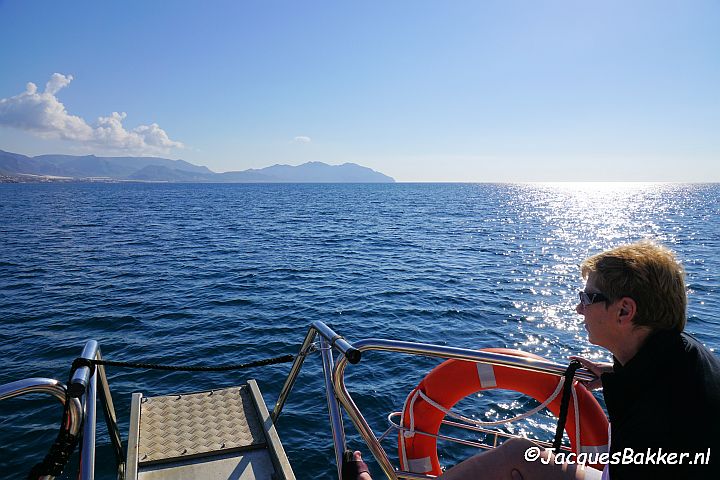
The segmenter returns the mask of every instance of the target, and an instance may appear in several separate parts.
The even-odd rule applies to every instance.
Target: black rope
[[[65,391],[65,402],[59,431],[57,437],[42,461],[33,466],[28,474],[28,480],[36,480],[41,477],[46,476],[52,476],[57,477],[61,475],[70,457],[74,451],[79,441],[79,435],[74,435],[69,432],[70,420],[70,404],[73,400],[68,393],[68,388]],[[73,375],[76,369],[82,366],[84,359],[76,359],[73,363],[70,372],[67,385],[69,386]]]
[[[53,476],[57,477],[61,475],[79,440],[78,436],[71,435],[63,424],[56,439],[43,461],[35,465],[28,474],[28,480],[36,480],[43,476]]]
[[[85,361],[90,363],[94,366],[97,365],[147,369],[151,369],[175,371],[190,371],[213,372],[236,370],[246,369],[249,368],[290,362],[294,360],[294,356],[290,354],[282,356],[266,359],[240,364],[235,364],[220,366],[186,365],[187,366],[177,365],[167,365],[139,362],[126,362],[106,360],[98,360],[76,359]]]
[[[555,436],[552,447],[555,452],[559,451],[562,443],[562,438],[566,423],[571,395],[572,384],[574,375],[577,369],[581,367],[581,365],[577,360],[571,361],[564,374],[564,381],[557,427]],[[581,441],[578,437],[577,442]]]
[[[95,364],[93,360],[81,357],[77,357],[79,358],[74,359],[71,365],[70,378],[71,378],[76,370],[82,367],[88,367],[90,370],[90,376],[94,375],[95,371]]]

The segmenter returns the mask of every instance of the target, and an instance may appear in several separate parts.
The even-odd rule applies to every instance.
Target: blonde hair
[[[636,302],[637,312],[633,320],[634,325],[649,327],[654,330],[674,330],[682,333],[686,323],[687,294],[684,280],[685,272],[672,251],[651,241],[645,240],[633,244],[621,246],[586,259],[581,265],[581,271],[584,278],[588,277],[590,273],[594,273],[595,286],[613,303],[623,297],[630,297]]]

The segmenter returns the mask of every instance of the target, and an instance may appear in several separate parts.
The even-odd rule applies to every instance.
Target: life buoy
[[[437,454],[437,438],[413,432],[419,431],[437,435],[445,413],[422,397],[425,396],[448,411],[462,398],[480,391],[498,388],[512,390],[527,394],[543,404],[556,390],[560,379],[555,375],[509,367],[452,359],[444,362],[433,369],[408,396],[402,412],[401,425],[406,431],[400,431],[398,437],[399,456],[401,468],[407,471],[438,476],[442,473]],[[574,382],[573,387],[578,406],[579,430],[576,421],[575,401],[571,398],[565,429],[569,437],[573,453],[601,453],[607,451],[608,439],[608,421],[602,409],[592,394],[580,383]],[[483,351],[543,360],[540,356],[512,349],[494,348]],[[547,407],[554,415],[559,416],[561,395],[558,395]]]

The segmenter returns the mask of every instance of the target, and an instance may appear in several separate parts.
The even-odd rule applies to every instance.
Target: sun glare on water
[[[683,226],[675,218],[683,208],[669,199],[678,197],[678,189],[689,188],[685,185],[662,183],[630,183],[618,182],[576,183],[559,182],[519,184],[512,210],[525,226],[523,234],[516,237],[517,246],[530,261],[522,271],[523,278],[516,280],[522,285],[523,299],[515,302],[516,311],[520,321],[516,347],[557,358],[560,352],[574,353],[567,349],[581,347],[585,354],[599,354],[587,342],[581,318],[575,311],[576,293],[583,285],[579,270],[579,262],[591,255],[616,246],[646,238],[670,245],[674,243],[673,230],[667,228],[667,223]],[[570,348],[560,339],[570,332],[578,343]]]

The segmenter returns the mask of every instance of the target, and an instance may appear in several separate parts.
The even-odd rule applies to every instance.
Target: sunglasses
[[[588,306],[592,304],[610,300],[604,294],[600,293],[588,293],[584,291],[579,291],[579,295],[580,303],[584,306]]]

